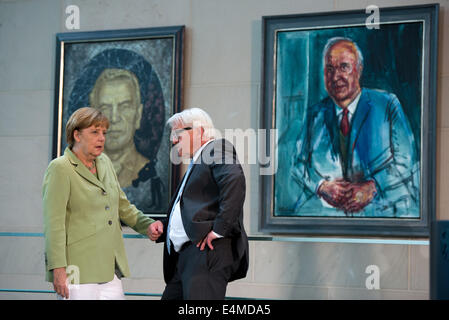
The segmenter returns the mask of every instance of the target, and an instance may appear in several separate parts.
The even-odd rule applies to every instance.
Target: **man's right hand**
[[[64,267],[60,267],[62,268],[57,268],[53,269],[53,277],[54,279],[53,282],[55,292],[64,298],[69,298],[69,290],[67,286],[67,279],[66,268]]]
[[[150,224],[147,230],[147,234],[149,238],[153,241],[155,241],[159,238],[162,233],[163,235],[163,226],[162,222],[157,220],[157,221],[154,222]]]

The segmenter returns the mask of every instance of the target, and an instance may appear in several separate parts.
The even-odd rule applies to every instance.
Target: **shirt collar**
[[[199,148],[196,152],[193,157],[193,162],[197,162],[196,161],[199,157],[203,149],[211,142],[215,140],[216,139],[212,139],[208,141]]]
[[[353,115],[356,109],[361,96],[361,90],[358,95],[356,97],[347,107],[348,110],[350,115]],[[340,107],[334,103],[334,104],[336,111],[337,116],[341,116],[339,115],[343,112],[343,108]]]

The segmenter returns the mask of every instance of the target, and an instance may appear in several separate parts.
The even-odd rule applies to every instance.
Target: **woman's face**
[[[99,156],[103,152],[105,143],[105,137],[107,130],[104,126],[98,125],[93,125],[87,128],[79,130],[75,130],[74,135],[75,141],[75,145],[83,154],[85,156],[89,158],[95,158]]]

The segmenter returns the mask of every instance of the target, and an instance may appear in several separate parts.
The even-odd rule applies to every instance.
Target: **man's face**
[[[110,125],[105,146],[106,153],[120,152],[127,146],[133,142],[134,133],[140,126],[142,108],[139,101],[136,101],[136,97],[135,88],[129,79],[115,79],[113,80],[105,81],[100,84],[100,88],[98,88],[97,103],[96,107],[109,119]]]
[[[351,48],[349,43],[345,42],[339,42],[331,47],[326,57],[324,70],[324,74],[326,89],[329,94],[339,106],[346,107],[356,97],[360,90],[359,77],[360,79],[360,70],[357,69],[357,57],[355,53]]]
[[[173,126],[171,130],[171,134],[170,138],[172,143],[176,149],[179,157],[182,158],[193,157],[194,153],[201,147],[202,129],[201,127],[190,126],[179,123],[179,124]]]

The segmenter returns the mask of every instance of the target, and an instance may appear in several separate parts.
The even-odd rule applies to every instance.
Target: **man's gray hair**
[[[183,126],[202,127],[204,130],[204,135],[207,139],[211,139],[215,137],[215,128],[212,120],[210,116],[203,110],[199,108],[190,108],[182,111],[173,115],[167,120],[167,124],[172,128],[176,126]]]
[[[342,42],[347,42],[351,43],[354,47],[356,52],[357,60],[357,69],[360,73],[362,66],[363,68],[363,56],[360,49],[357,44],[357,43],[352,40],[352,39],[344,37],[334,37],[330,39],[329,39],[326,44],[323,50],[323,61],[324,61],[323,65],[325,68],[326,64],[326,58],[328,53],[332,46],[333,46],[337,43]]]

